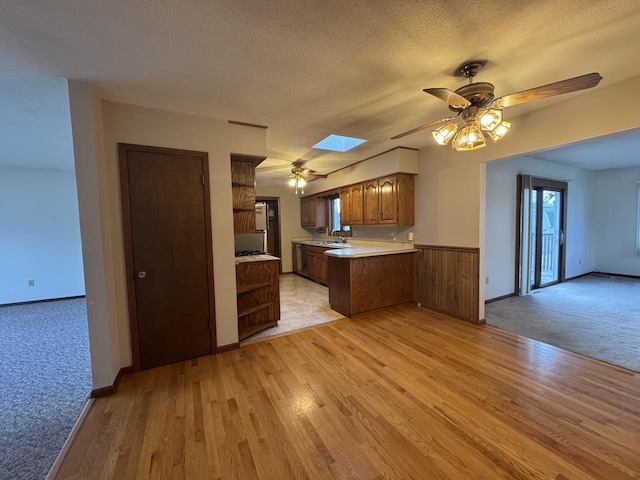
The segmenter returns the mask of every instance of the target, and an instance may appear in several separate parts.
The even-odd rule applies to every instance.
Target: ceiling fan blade
[[[305,176],[309,178],[323,178],[323,179],[328,177],[328,175],[326,174],[307,173],[306,173]]]
[[[496,108],[504,108],[554,96],[573,92],[594,87],[603,79],[599,73],[594,72],[580,76],[560,81],[546,85],[515,93],[504,96],[496,99],[492,102],[491,107]]]
[[[391,137],[392,140],[397,139],[427,128],[453,119],[459,115],[454,116],[445,118],[437,120],[415,128],[413,129]]]
[[[455,92],[446,88],[428,88],[422,90],[448,103],[450,107],[457,109],[462,109],[472,104],[468,100]]]

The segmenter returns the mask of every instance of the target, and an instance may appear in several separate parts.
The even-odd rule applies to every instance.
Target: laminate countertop
[[[341,258],[357,258],[406,253],[418,252],[418,250],[410,246],[394,245],[390,245],[388,246],[353,246],[346,248],[328,250],[324,252],[324,255]]]

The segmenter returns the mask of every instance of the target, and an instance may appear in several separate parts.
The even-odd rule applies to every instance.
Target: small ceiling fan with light
[[[327,178],[327,174],[318,174],[313,170],[304,167],[304,163],[301,161],[297,161],[292,163],[291,175],[290,176],[289,185],[295,188],[295,193],[298,194],[298,193],[305,194],[303,189],[307,182],[307,179]]]
[[[394,136],[392,140],[397,139],[430,127],[440,126],[431,132],[439,145],[447,145],[451,140],[451,147],[457,151],[469,151],[486,146],[485,132],[495,142],[499,141],[511,128],[511,123],[503,119],[503,109],[509,107],[541,99],[595,87],[603,79],[598,72],[591,73],[522,91],[497,98],[494,95],[494,85],[487,82],[473,82],[474,78],[487,61],[474,61],[463,64],[458,70],[458,75],[469,79],[469,84],[452,91],[446,88],[427,88],[422,90],[446,102],[455,115],[431,122]]]

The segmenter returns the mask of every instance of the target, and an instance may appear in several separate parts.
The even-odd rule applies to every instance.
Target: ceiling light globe
[[[484,147],[486,146],[487,142],[480,128],[474,121],[470,122],[457,133],[454,138],[451,146],[457,151],[469,151]]]
[[[503,115],[502,110],[495,109],[491,109],[486,112],[480,116],[480,123],[482,130],[487,131],[493,131],[502,123],[503,119]]]
[[[494,129],[496,130],[488,132],[493,141],[496,142],[503,138],[511,129],[511,122],[504,121]]]
[[[441,145],[446,145],[456,132],[457,130],[457,125],[454,123],[448,123],[432,131],[432,134],[437,143]]]

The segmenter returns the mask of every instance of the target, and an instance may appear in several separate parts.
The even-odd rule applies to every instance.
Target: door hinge
[[[208,323],[208,327],[211,332],[212,329],[212,323],[210,320]]]
[[[205,177],[203,174],[201,177],[201,182],[204,187],[205,184]]]

